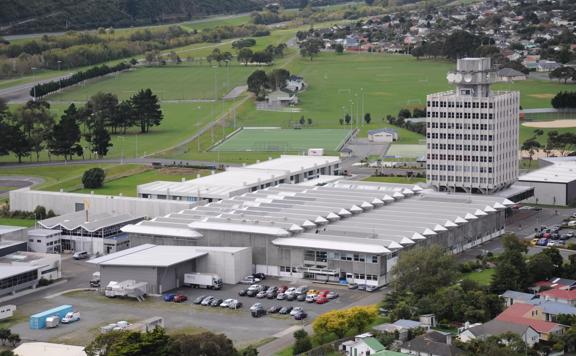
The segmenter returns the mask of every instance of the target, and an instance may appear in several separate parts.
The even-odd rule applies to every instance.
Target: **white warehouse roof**
[[[317,167],[340,163],[340,158],[335,156],[310,156],[288,155],[281,155],[280,158],[261,162],[247,166],[251,168],[281,170],[288,171],[293,174],[295,174],[311,170]]]
[[[557,183],[568,183],[576,181],[576,161],[554,161],[553,164],[528,173],[523,175],[517,179],[521,182],[534,182]]]
[[[167,267],[194,259],[207,255],[206,251],[198,251],[197,247],[183,246],[170,246],[166,245],[160,246],[149,244],[145,244],[97,258],[87,261],[90,263],[107,266],[132,266],[147,267],[151,266],[158,267]]]

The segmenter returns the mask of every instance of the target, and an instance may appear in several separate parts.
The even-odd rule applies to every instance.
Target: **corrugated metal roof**
[[[204,251],[200,251],[197,247],[185,246],[172,246],[164,245],[160,246],[148,244],[138,246],[87,261],[90,263],[107,266],[144,266],[167,267],[201,257],[208,254]]]

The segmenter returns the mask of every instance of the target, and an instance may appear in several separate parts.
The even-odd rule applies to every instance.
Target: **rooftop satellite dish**
[[[462,82],[463,77],[462,74],[458,73],[455,75],[455,79],[454,79],[456,83],[458,83]]]
[[[470,83],[471,82],[473,78],[471,74],[465,74],[464,76],[464,80],[466,83]]]
[[[455,79],[455,77],[454,73],[448,73],[447,78],[447,79],[449,83],[453,83]]]

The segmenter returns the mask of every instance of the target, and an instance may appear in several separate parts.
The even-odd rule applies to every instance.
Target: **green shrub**
[[[84,188],[91,189],[98,188],[102,187],[105,177],[105,173],[103,169],[99,168],[92,168],[84,172],[82,179],[82,181]]]

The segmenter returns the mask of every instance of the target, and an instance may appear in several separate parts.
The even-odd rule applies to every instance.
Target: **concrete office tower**
[[[427,182],[440,191],[449,191],[488,194],[508,187],[516,181],[518,175],[519,97],[519,92],[499,91],[491,91],[490,86],[495,80],[495,74],[491,69],[490,58],[466,58],[457,60],[457,71],[448,73],[447,78],[450,83],[455,85],[455,90],[427,95]]]

